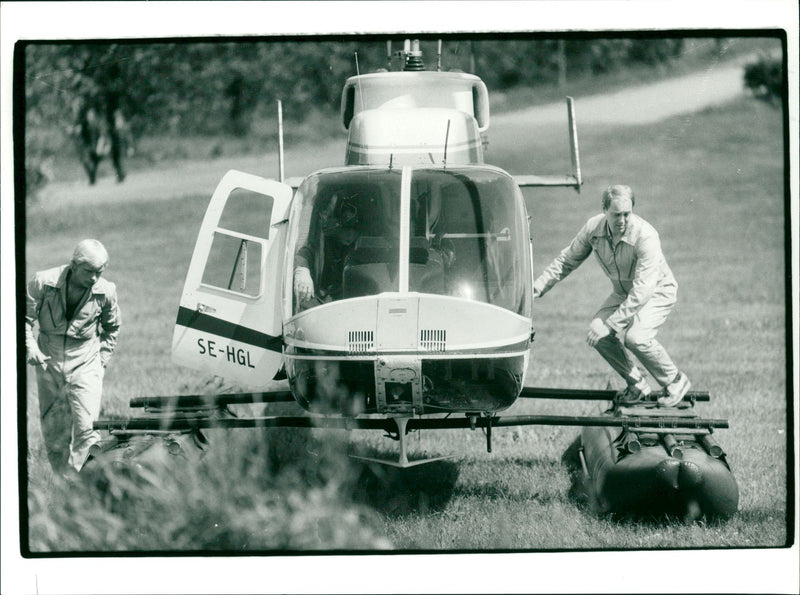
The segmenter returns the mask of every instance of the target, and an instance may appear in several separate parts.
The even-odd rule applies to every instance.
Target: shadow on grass
[[[456,487],[456,495],[460,497],[483,500],[488,502],[529,503],[544,506],[552,504],[562,506],[565,502],[565,494],[552,486],[552,478],[558,471],[550,461],[514,459],[507,459],[500,463],[493,463],[488,472],[482,474],[479,467],[471,471],[471,480],[465,479]],[[524,475],[527,479],[520,482],[518,474]]]
[[[440,510],[450,501],[459,473],[457,464],[446,460],[435,461],[411,467],[401,468],[351,457],[347,453],[352,450],[346,434],[340,431],[312,430],[283,429],[278,433],[270,430],[270,466],[272,470],[297,474],[305,483],[336,482],[341,496],[358,504],[367,506],[378,512],[396,515],[402,515]],[[360,455],[382,458],[378,452],[359,452]]]
[[[381,513],[404,514],[434,511],[443,508],[450,500],[459,475],[458,465],[450,461],[435,461],[412,467],[400,468],[348,457],[347,435],[339,431],[298,428],[277,428],[267,432],[262,452],[239,452],[234,458],[256,457],[262,459],[264,478],[271,478],[270,483],[298,489],[335,485],[341,498],[370,507]],[[173,473],[176,467],[196,463],[207,455],[230,446],[231,436],[217,436],[212,432],[201,441],[195,434],[160,436],[145,435],[122,441],[111,441],[97,461],[90,461],[81,478],[95,484],[98,489],[116,491],[109,477],[110,471],[119,480],[120,474],[135,483],[158,484],[161,475]]]
[[[403,515],[441,510],[451,500],[459,474],[459,466],[451,461],[440,460],[406,468],[399,468],[366,461],[352,461],[360,470],[356,480],[352,486],[352,496],[355,501],[367,505],[380,512],[395,515]]]
[[[527,491],[518,491],[512,492],[502,486],[492,483],[469,486],[462,486],[456,490],[457,495],[465,497],[485,499],[489,501],[495,501],[499,500],[524,502],[531,501],[535,501],[541,504],[545,504],[562,500],[562,498],[551,495],[542,495],[541,492],[535,490]]]
[[[594,501],[590,478],[583,470],[580,461],[579,452],[581,448],[581,439],[579,434],[570,444],[561,457],[561,463],[566,469],[570,478],[570,488],[568,492],[568,500],[585,513],[596,514],[597,508]]]

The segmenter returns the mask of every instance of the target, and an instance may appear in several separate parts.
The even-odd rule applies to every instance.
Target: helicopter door
[[[214,192],[202,223],[186,278],[173,337],[172,354],[176,363],[217,375],[248,387],[258,386],[272,379],[282,364],[281,277],[286,235],[286,218],[293,191],[288,185],[232,170],[225,175]]]

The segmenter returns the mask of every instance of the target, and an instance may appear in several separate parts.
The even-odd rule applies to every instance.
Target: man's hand
[[[587,344],[591,347],[595,347],[599,341],[610,334],[610,330],[601,319],[595,318],[591,323],[587,338]]]
[[[50,358],[49,356],[45,356],[42,352],[37,349],[37,350],[29,354],[27,359],[27,363],[36,366],[44,366],[45,364]]]
[[[309,300],[314,297],[314,286],[309,269],[305,267],[296,267],[294,275],[294,290],[298,300],[301,302]]]

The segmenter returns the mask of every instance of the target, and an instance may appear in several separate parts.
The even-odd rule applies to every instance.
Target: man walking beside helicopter
[[[92,426],[100,412],[104,370],[114,350],[121,323],[115,284],[101,278],[108,261],[108,254],[99,240],[87,239],[78,243],[69,264],[36,273],[27,285],[25,327],[26,361],[36,368],[37,383],[42,432],[48,457],[52,467],[58,473],[80,472],[100,437]],[[34,336],[34,324],[38,324],[38,338]]]
[[[651,387],[630,356],[631,351],[662,388],[656,402],[663,407],[673,407],[680,403],[692,384],[685,374],[679,371],[661,344],[655,339],[658,329],[666,320],[677,300],[677,283],[662,253],[658,233],[650,224],[632,212],[635,202],[633,191],[627,185],[614,185],[607,188],[602,197],[603,212],[589,219],[569,245],[553,261],[534,282],[534,296],[539,298],[576,268],[593,252],[604,272],[612,282],[613,290],[594,316],[586,339],[626,381],[627,387],[619,397],[622,402],[635,402],[650,395]]]

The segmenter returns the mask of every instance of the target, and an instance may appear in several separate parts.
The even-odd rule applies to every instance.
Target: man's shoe
[[[89,462],[93,460],[100,454],[102,450],[99,444],[95,443],[89,447],[87,457],[82,467],[81,466],[81,471],[86,468],[86,466]]]
[[[691,383],[686,375],[679,371],[675,380],[664,388],[661,396],[658,397],[657,402],[660,407],[675,407],[681,402],[691,387]]]
[[[640,378],[635,384],[627,386],[625,390],[618,393],[616,399],[617,402],[621,404],[633,404],[638,402],[650,395],[651,391],[651,387],[644,378]]]

